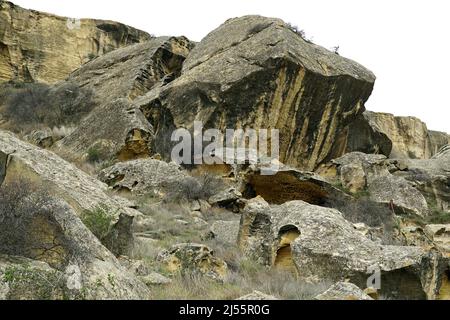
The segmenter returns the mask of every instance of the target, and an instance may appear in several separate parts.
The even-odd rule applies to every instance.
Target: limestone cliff
[[[425,123],[419,119],[414,117],[400,117],[387,113],[381,113],[366,111],[363,115],[371,128],[375,131],[385,134],[392,142],[392,149],[390,154],[383,153],[392,158],[409,159],[428,159],[438,152],[444,146],[449,143],[449,136],[445,133],[429,131]],[[355,150],[366,152],[368,150]],[[353,134],[357,135],[358,131]]]
[[[230,129],[249,128],[275,128],[280,130],[281,162],[305,169],[312,169],[331,156],[332,148],[340,132],[358,115],[364,111],[364,104],[372,92],[375,76],[361,65],[305,40],[283,21],[259,16],[246,16],[229,20],[205,37],[190,53],[184,64],[181,76],[166,86],[153,90],[143,98],[136,101],[155,128],[157,140],[167,139],[168,133],[163,131],[167,128],[184,127],[191,130],[194,120],[202,121],[206,128]]]
[[[53,83],[64,79],[73,71],[92,58],[131,44],[148,40],[152,37],[144,32],[116,22],[88,19],[74,20],[45,13],[25,9],[6,1],[0,1],[0,82],[9,80],[34,81]]]

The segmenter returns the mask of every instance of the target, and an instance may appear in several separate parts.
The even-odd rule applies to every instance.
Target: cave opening
[[[447,270],[446,270],[443,276],[442,283],[439,292],[437,296],[437,300],[450,300],[450,269],[449,269]]]
[[[299,230],[296,226],[288,225],[281,228],[279,232],[277,244],[276,254],[274,263],[274,267],[279,270],[289,272],[296,275],[298,274],[297,268],[293,259],[292,254],[292,249],[291,244],[301,235]]]

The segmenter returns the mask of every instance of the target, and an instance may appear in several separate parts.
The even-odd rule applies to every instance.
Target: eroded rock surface
[[[116,22],[90,19],[74,20],[45,13],[24,9],[6,1],[0,1],[0,82],[12,80],[45,82],[52,83],[65,79],[70,73],[94,57],[102,55],[115,49],[139,42],[150,40],[151,36],[147,33]]]
[[[156,195],[164,195],[172,184],[188,177],[187,173],[181,170],[179,166],[173,163],[169,164],[165,162],[153,159],[145,159],[118,163],[101,171],[99,175],[99,179],[107,184],[116,191],[126,191],[138,194],[153,193]],[[199,208],[200,211],[200,204],[198,204]]]
[[[167,139],[168,132],[175,128],[182,127],[191,129],[195,120],[203,121],[205,128],[275,128],[280,130],[281,162],[311,170],[331,156],[333,147],[340,132],[358,115],[364,111],[364,104],[372,91],[375,77],[369,70],[354,62],[306,41],[281,20],[254,16],[246,16],[229,20],[205,37],[190,53],[184,64],[181,76],[165,87],[153,90],[137,102],[153,124],[161,129],[158,139]]]
[[[73,132],[61,140],[54,146],[54,150],[64,153],[68,152],[74,156],[80,158],[85,159],[92,150],[101,154],[104,159],[101,160],[117,159],[124,161],[139,158],[148,158],[152,153],[153,129],[141,112],[134,104],[127,99],[122,98],[98,107],[85,119],[81,123]]]
[[[197,244],[178,244],[173,246],[168,250],[162,251],[158,256],[158,260],[164,262],[169,272],[197,272],[212,278],[213,279],[221,281],[225,280],[228,270],[227,264],[219,258],[215,257],[213,251],[205,245]]]
[[[249,201],[243,212],[239,237],[240,247],[249,255],[255,258],[263,264],[295,272],[301,277],[310,281],[328,279],[334,281],[342,281],[347,278],[364,290],[368,278],[373,274],[374,270],[379,270],[383,284],[382,291],[394,298],[405,298],[422,299],[426,297],[434,297],[437,292],[442,271],[437,272],[431,261],[433,255],[418,247],[384,246],[370,240],[356,230],[352,224],[344,219],[339,211],[308,204],[302,201],[292,201],[279,206],[271,206],[260,197]],[[398,283],[404,283],[404,287],[398,289]]]
[[[105,206],[113,217],[112,221],[119,229],[127,225],[127,221],[132,220],[134,216],[139,215],[137,211],[127,207],[125,201],[121,202],[120,198],[113,198],[105,194],[109,186],[93,178],[51,152],[29,144],[20,140],[11,133],[4,131],[0,131],[0,168],[4,168],[4,180],[9,181],[16,181],[22,177],[47,187],[52,194],[59,198],[63,199],[69,203],[79,217],[88,210],[92,210],[100,206]],[[129,230],[122,230],[125,237]],[[131,239],[128,240],[132,243]]]

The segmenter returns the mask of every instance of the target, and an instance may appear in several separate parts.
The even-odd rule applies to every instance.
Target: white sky
[[[368,110],[387,112],[403,116],[408,115],[418,117],[427,123],[430,129],[450,132],[450,103],[447,95],[449,91],[450,59],[450,2],[446,0],[378,0],[374,1],[350,0],[193,0],[148,1],[138,0],[11,0],[15,3],[23,7],[76,18],[94,18],[114,20],[130,25],[156,35],[184,35],[193,40],[199,41],[208,33],[229,18],[250,14],[256,14],[280,18],[305,30],[308,37],[313,37],[313,42],[328,48],[340,45],[340,54],[357,61],[373,71],[378,76],[374,92],[366,105]]]

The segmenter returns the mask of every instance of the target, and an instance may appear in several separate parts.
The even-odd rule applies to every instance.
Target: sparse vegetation
[[[63,246],[65,239],[61,238],[60,226],[55,220],[49,208],[52,199],[44,189],[33,184],[27,180],[20,178],[14,182],[6,183],[0,187],[0,253],[10,255],[22,256],[47,262],[53,266],[58,266],[65,261]]]
[[[220,178],[216,176],[205,173],[207,174],[202,174],[177,181],[170,182],[166,189],[171,190],[165,197],[165,202],[179,202],[183,200],[192,200],[207,199],[218,192],[223,188],[223,183]]]
[[[67,83],[57,86],[51,86],[39,83],[15,83],[8,86],[7,92],[3,93],[5,101],[4,112],[5,119],[9,120],[11,129],[17,132],[24,128],[31,129],[38,128],[42,126],[53,128],[65,125],[77,124],[81,119],[91,111],[94,106],[93,93],[88,90],[71,83]]]
[[[91,210],[87,210],[82,213],[81,219],[87,228],[103,243],[106,237],[110,233],[114,216],[114,214],[108,206],[102,204],[98,206]]]

